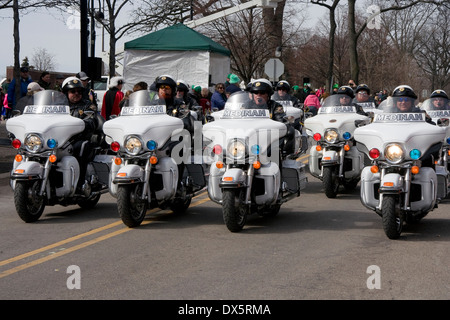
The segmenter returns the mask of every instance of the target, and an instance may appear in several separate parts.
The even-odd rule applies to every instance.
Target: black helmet
[[[442,97],[443,98],[448,99],[448,97],[445,91],[444,91],[440,89],[433,91],[430,96],[430,98]]]
[[[72,76],[65,79],[62,84],[62,88],[63,92],[67,94],[67,92],[71,89],[77,88],[81,88],[84,89],[84,87],[80,79]]]
[[[157,77],[155,81],[157,90],[162,85],[167,85],[172,88],[172,91],[174,94],[177,86],[177,84],[170,75],[162,75],[158,77]]]
[[[354,93],[353,89],[349,86],[341,86],[338,90],[337,94],[343,94],[348,96],[352,98],[354,98]]]
[[[176,84],[177,85],[176,89],[179,91],[189,92],[189,88],[187,83],[182,80],[178,80]]]
[[[357,94],[360,91],[364,90],[365,92],[366,90],[369,95],[370,93],[370,87],[369,89],[368,85],[364,84],[359,84],[361,85],[358,85],[355,91]]]
[[[416,95],[411,87],[406,85],[400,85],[394,89],[392,97],[409,97],[415,99],[417,99],[417,95]]]
[[[287,91],[288,93],[290,90],[290,85],[287,81],[283,80],[282,80],[278,82],[276,86],[276,90],[283,89]]]
[[[271,83],[267,79],[261,78],[262,79],[257,79],[253,81],[251,85],[250,90],[251,93],[264,92],[268,94],[269,96],[270,97],[273,93],[273,88]]]

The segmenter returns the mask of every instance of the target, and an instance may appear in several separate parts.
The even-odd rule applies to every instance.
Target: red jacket
[[[111,115],[119,115],[120,111],[121,111],[119,105],[120,101],[123,99],[124,95],[125,94],[116,87],[113,87],[106,92],[103,98],[103,102],[102,106],[101,115],[106,119],[104,120],[108,120]]]

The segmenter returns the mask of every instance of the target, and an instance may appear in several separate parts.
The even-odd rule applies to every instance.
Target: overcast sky
[[[80,71],[80,31],[74,23],[79,23],[76,14],[69,8],[66,13],[48,12],[45,11],[23,15],[20,19],[20,64],[27,55],[31,63],[36,49],[45,48],[54,58],[56,67],[54,71],[72,73],[76,73]],[[2,32],[0,56],[0,79],[6,76],[6,67],[14,65],[14,48],[13,29],[12,10],[0,10],[0,29]],[[102,44],[102,32],[100,28],[96,28],[96,56],[101,58]],[[310,5],[308,9],[312,11],[313,16],[323,16],[324,11],[323,7],[313,6]],[[131,37],[124,37],[118,41],[116,50],[123,49],[124,43],[139,36],[134,35]],[[108,34],[105,32],[105,50],[108,51]],[[309,24],[316,23],[310,19]]]

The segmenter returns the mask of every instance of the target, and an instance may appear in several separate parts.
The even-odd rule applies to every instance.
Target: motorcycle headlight
[[[329,143],[335,143],[338,139],[339,136],[337,131],[333,129],[329,129],[325,132],[324,137],[325,141]]]
[[[142,144],[141,140],[136,137],[128,137],[125,143],[125,149],[127,152],[128,153],[132,155],[137,155],[142,149]]]
[[[400,163],[404,158],[404,151],[402,147],[398,144],[390,144],[386,146],[384,154],[387,161],[394,164]]]
[[[235,141],[230,142],[227,149],[227,154],[235,158],[242,158],[245,156],[245,152],[246,150],[245,145],[242,141],[238,140],[233,140]]]
[[[42,149],[43,141],[41,137],[39,135],[35,134],[29,134],[25,139],[24,144],[26,148],[26,150],[32,153],[36,153],[40,151]]]

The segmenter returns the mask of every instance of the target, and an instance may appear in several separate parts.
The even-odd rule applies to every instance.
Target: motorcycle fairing
[[[33,161],[28,161],[26,162],[20,162],[16,167],[14,164],[14,168],[11,173],[11,180],[23,180],[21,181],[29,180],[40,179],[43,177],[44,167],[40,163]]]
[[[16,138],[23,142],[29,133],[35,133],[41,135],[44,143],[44,148],[47,148],[45,142],[49,139],[57,139],[58,145],[62,146],[66,143],[68,139],[81,132],[85,129],[84,121],[69,114],[25,114],[9,119],[6,124],[6,127],[9,132],[13,133]]]
[[[104,133],[113,141],[117,141],[123,146],[126,139],[129,135],[139,136],[144,143],[143,147],[146,149],[146,143],[150,140],[157,142],[159,148],[165,145],[168,140],[175,134],[183,129],[183,122],[181,119],[164,114],[157,114],[153,115],[125,116],[120,116],[105,122],[103,128]],[[108,141],[110,143],[109,138]]]

